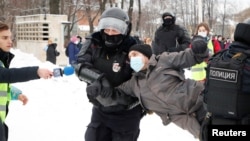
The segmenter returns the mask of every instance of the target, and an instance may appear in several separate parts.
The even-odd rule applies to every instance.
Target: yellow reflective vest
[[[191,67],[191,79],[193,79],[197,81],[201,81],[205,79],[206,77],[206,72],[205,68],[207,67],[207,63],[205,61],[201,62],[203,63],[197,64]],[[209,50],[209,56],[212,56],[214,54],[214,50],[212,40],[209,40],[207,45]]]
[[[6,117],[6,110],[7,102],[10,101],[11,97],[10,93],[9,92],[9,84],[7,83],[0,83],[0,117],[2,122],[4,122]],[[4,67],[3,63],[0,61],[0,65]]]

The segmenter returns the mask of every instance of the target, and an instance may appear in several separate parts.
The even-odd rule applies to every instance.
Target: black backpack
[[[208,112],[213,117],[219,117],[223,119],[231,119],[236,122],[231,124],[238,124],[245,117],[250,116],[250,63],[249,59],[250,55],[249,51],[239,52],[234,54],[231,58],[225,57],[225,53],[228,53],[228,50],[222,50],[212,56],[209,60],[207,68],[207,75],[205,84],[204,97],[204,103],[206,108]]]

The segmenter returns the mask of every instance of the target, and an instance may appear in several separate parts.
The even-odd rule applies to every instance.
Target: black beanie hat
[[[129,50],[129,52],[133,50],[136,51],[140,52],[141,53],[147,57],[150,58],[152,54],[152,50],[150,45],[146,44],[135,44],[137,45],[133,45]]]
[[[250,33],[250,23],[249,21],[245,21],[247,22],[237,24],[234,35],[234,40],[239,42],[243,42],[242,43],[250,45],[250,39],[249,41]]]

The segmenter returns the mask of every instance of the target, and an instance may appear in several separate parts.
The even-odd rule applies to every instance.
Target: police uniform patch
[[[228,69],[224,69],[220,68],[210,67],[209,78],[209,79],[213,79],[221,81],[225,81],[233,83],[237,83],[238,71],[236,70]]]
[[[121,68],[120,64],[116,62],[114,62],[113,65],[112,70],[115,72],[119,72]]]

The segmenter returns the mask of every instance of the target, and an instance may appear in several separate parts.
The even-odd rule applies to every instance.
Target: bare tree
[[[171,12],[171,11],[176,15],[177,15],[179,6],[179,4],[177,4],[181,1],[171,0],[170,1],[169,3],[168,3],[171,10],[168,11]]]
[[[66,1],[62,0],[60,2],[60,14],[63,14],[63,12],[65,8],[65,2]]]
[[[129,4],[128,13],[129,19],[132,21],[133,20],[132,17],[133,10],[134,0],[129,0]]]
[[[198,24],[198,19],[199,21],[198,14],[199,14],[198,11],[198,5],[196,3],[197,0],[193,0],[192,2],[191,0],[191,8],[189,9],[192,9],[190,16],[190,20],[189,25],[191,29],[191,33],[195,33],[196,27]]]
[[[214,18],[213,17],[214,11],[213,10],[214,6],[213,8],[214,4],[214,0],[204,0],[204,3],[207,9],[208,21],[208,23],[211,29],[213,26],[213,22]]]
[[[139,30],[141,18],[141,0],[138,0],[138,16],[136,24],[136,28],[135,29],[137,33]]]
[[[224,5],[222,17],[223,17],[222,20],[222,35],[224,38],[224,30],[225,26],[226,12],[226,6],[227,0],[224,0]]]
[[[121,0],[121,9],[125,8],[124,7],[124,0]]]
[[[103,13],[105,10],[105,6],[107,2],[107,0],[99,0],[100,12],[101,13]]]
[[[59,9],[60,0],[49,0],[49,4],[50,14],[60,14]]]
[[[181,1],[180,4],[181,8],[180,9],[180,16],[182,19],[184,25],[186,25],[185,14],[186,16],[185,11],[184,5],[186,6],[184,3],[183,5],[183,1]],[[186,0],[185,2],[187,2]]]
[[[67,33],[66,38],[69,38],[72,32],[72,31],[74,32],[72,33],[77,32],[72,30],[74,30],[79,20],[80,21],[83,17],[85,15],[78,16],[78,12],[83,8],[83,3],[82,5],[81,0],[65,0],[64,5],[64,12],[63,10],[62,14],[66,14],[68,19],[71,23],[66,26]]]
[[[161,23],[161,15],[163,10],[165,12],[167,2],[163,0],[155,1],[156,0],[151,0],[147,3],[146,3],[144,7],[142,7],[143,14],[142,12],[141,17],[141,21],[143,21],[140,25],[140,31],[142,35],[140,36],[144,37],[148,37],[152,38],[154,37],[154,33],[157,28]],[[151,4],[154,3],[153,5]]]
[[[0,21],[4,21],[3,22],[6,20],[5,13],[6,8],[7,4],[8,3],[4,0],[0,0],[0,13],[1,17],[0,15]]]
[[[118,2],[117,4],[116,0],[109,0],[109,3],[110,7],[118,7]]]
[[[13,33],[15,29],[14,26],[15,20],[15,16],[19,16],[37,14],[42,14],[46,15],[47,13],[58,14],[64,14],[68,16],[68,21],[72,22],[67,27],[66,31],[67,36],[75,32],[76,26],[80,20],[84,19],[90,27],[90,33],[94,32],[94,25],[96,25],[98,17],[102,14],[106,7],[112,6],[115,7],[119,6],[127,11],[131,21],[135,26],[133,30],[140,33],[144,36],[153,37],[156,29],[161,25],[162,21],[161,16],[163,12],[171,11],[175,14],[177,18],[177,22],[181,22],[190,32],[194,32],[196,26],[198,21],[197,0],[147,0],[147,2],[139,0],[138,1],[130,0],[120,0],[120,3],[118,5],[117,0],[0,0],[0,19],[10,25]],[[219,0],[202,0],[203,8],[203,21],[208,23],[210,27],[214,29],[214,31],[218,32],[222,32],[222,34],[227,34],[228,27],[228,22],[230,19],[240,21],[245,17],[249,15],[234,15],[233,10],[235,13],[237,6],[236,8],[234,4],[230,10],[228,6],[229,4],[227,0],[224,0],[224,3],[220,0],[220,4],[225,4],[224,5],[224,10],[223,8],[219,9],[217,5]],[[138,6],[138,8],[134,8],[134,6]],[[135,1],[138,4],[134,4]]]
[[[106,8],[103,5],[103,3],[99,1],[99,4],[102,4],[98,6],[98,4],[97,6],[98,1],[92,0],[83,0],[84,7],[83,8],[86,13],[86,14],[88,21],[90,29],[90,33],[93,33],[94,31],[94,22],[98,16],[101,10],[100,8],[102,5],[102,8]]]

